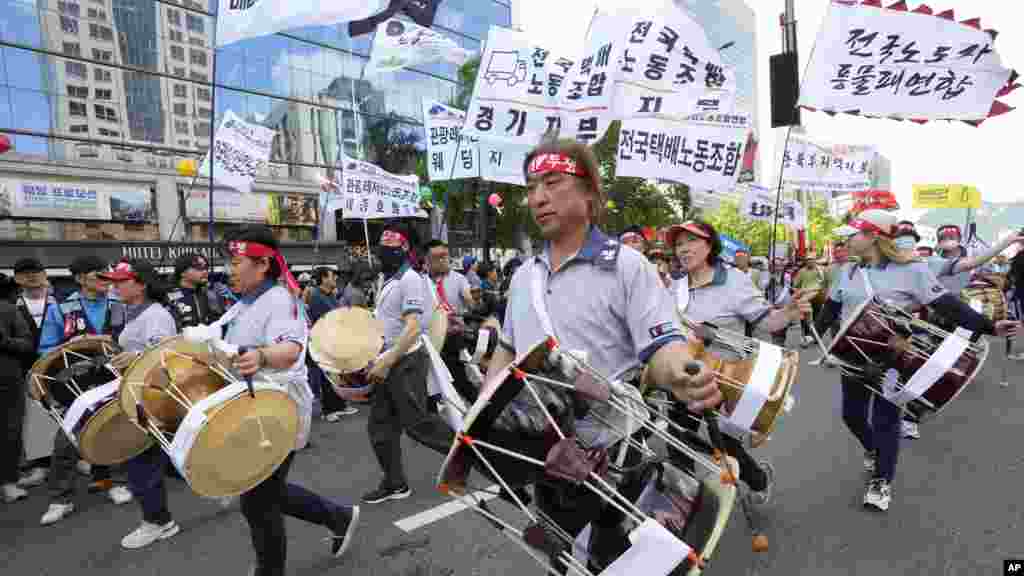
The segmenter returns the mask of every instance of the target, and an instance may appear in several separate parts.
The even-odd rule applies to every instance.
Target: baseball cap
[[[148,283],[153,281],[156,277],[156,273],[154,268],[149,262],[142,260],[136,259],[132,260],[119,262],[112,271],[100,273],[100,277],[114,282],[132,279],[136,280],[142,283]]]
[[[896,217],[892,213],[881,210],[873,209],[862,212],[853,218],[846,224],[836,229],[833,234],[842,237],[850,237],[855,235],[860,232],[873,232],[885,236],[890,237],[897,221]]]
[[[45,270],[41,262],[37,259],[30,257],[22,258],[15,262],[14,267],[14,273],[16,274],[28,272],[42,272]]]
[[[683,232],[687,232],[710,241],[711,239],[711,233],[705,227],[698,223],[693,221],[689,221],[682,224],[674,224],[666,231],[665,238],[667,246],[675,246],[678,235]]]
[[[70,270],[73,275],[84,274],[88,274],[92,272],[102,272],[106,270],[108,265],[105,261],[98,257],[93,255],[75,257],[70,266]]]

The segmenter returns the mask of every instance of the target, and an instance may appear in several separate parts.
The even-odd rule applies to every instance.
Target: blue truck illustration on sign
[[[526,61],[518,59],[518,51],[493,51],[485,73],[485,78],[489,84],[494,84],[496,80],[505,80],[510,88],[511,87],[526,80]]]

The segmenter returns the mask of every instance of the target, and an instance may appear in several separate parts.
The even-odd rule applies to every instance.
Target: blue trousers
[[[350,520],[352,511],[351,507],[339,505],[297,485],[288,483],[287,478],[294,455],[294,451],[269,478],[241,496],[241,510],[249,526],[258,564],[257,576],[283,576],[285,572],[287,547],[284,519],[286,515],[332,529],[343,519]]]
[[[153,524],[164,525],[172,520],[167,503],[167,491],[164,483],[169,459],[165,452],[158,446],[153,446],[145,452],[126,462],[124,466],[129,488],[141,508],[144,521]]]
[[[842,380],[842,416],[844,422],[866,451],[875,451],[877,455],[877,466],[875,477],[892,481],[895,475],[901,435],[901,410],[883,398],[877,397],[858,380],[843,375]]]

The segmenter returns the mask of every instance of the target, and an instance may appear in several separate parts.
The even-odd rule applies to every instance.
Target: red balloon
[[[499,207],[502,203],[502,198],[496,193],[492,193],[488,199],[488,203],[493,207]]]
[[[0,154],[6,153],[11,150],[12,146],[11,142],[8,136],[0,134]]]

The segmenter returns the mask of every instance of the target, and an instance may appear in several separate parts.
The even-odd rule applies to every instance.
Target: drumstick
[[[254,388],[251,375],[245,378],[248,389],[251,398],[255,398]],[[246,347],[238,347],[238,356],[241,356],[247,353],[250,350]]]
[[[725,455],[725,445],[718,424],[717,416],[711,408],[706,408],[703,413],[708,429],[714,451],[713,456],[716,462],[722,466],[722,477],[723,483],[736,485],[736,481]],[[701,369],[700,363],[696,362],[688,362],[684,368],[687,374],[691,376],[695,376],[699,374]]]

